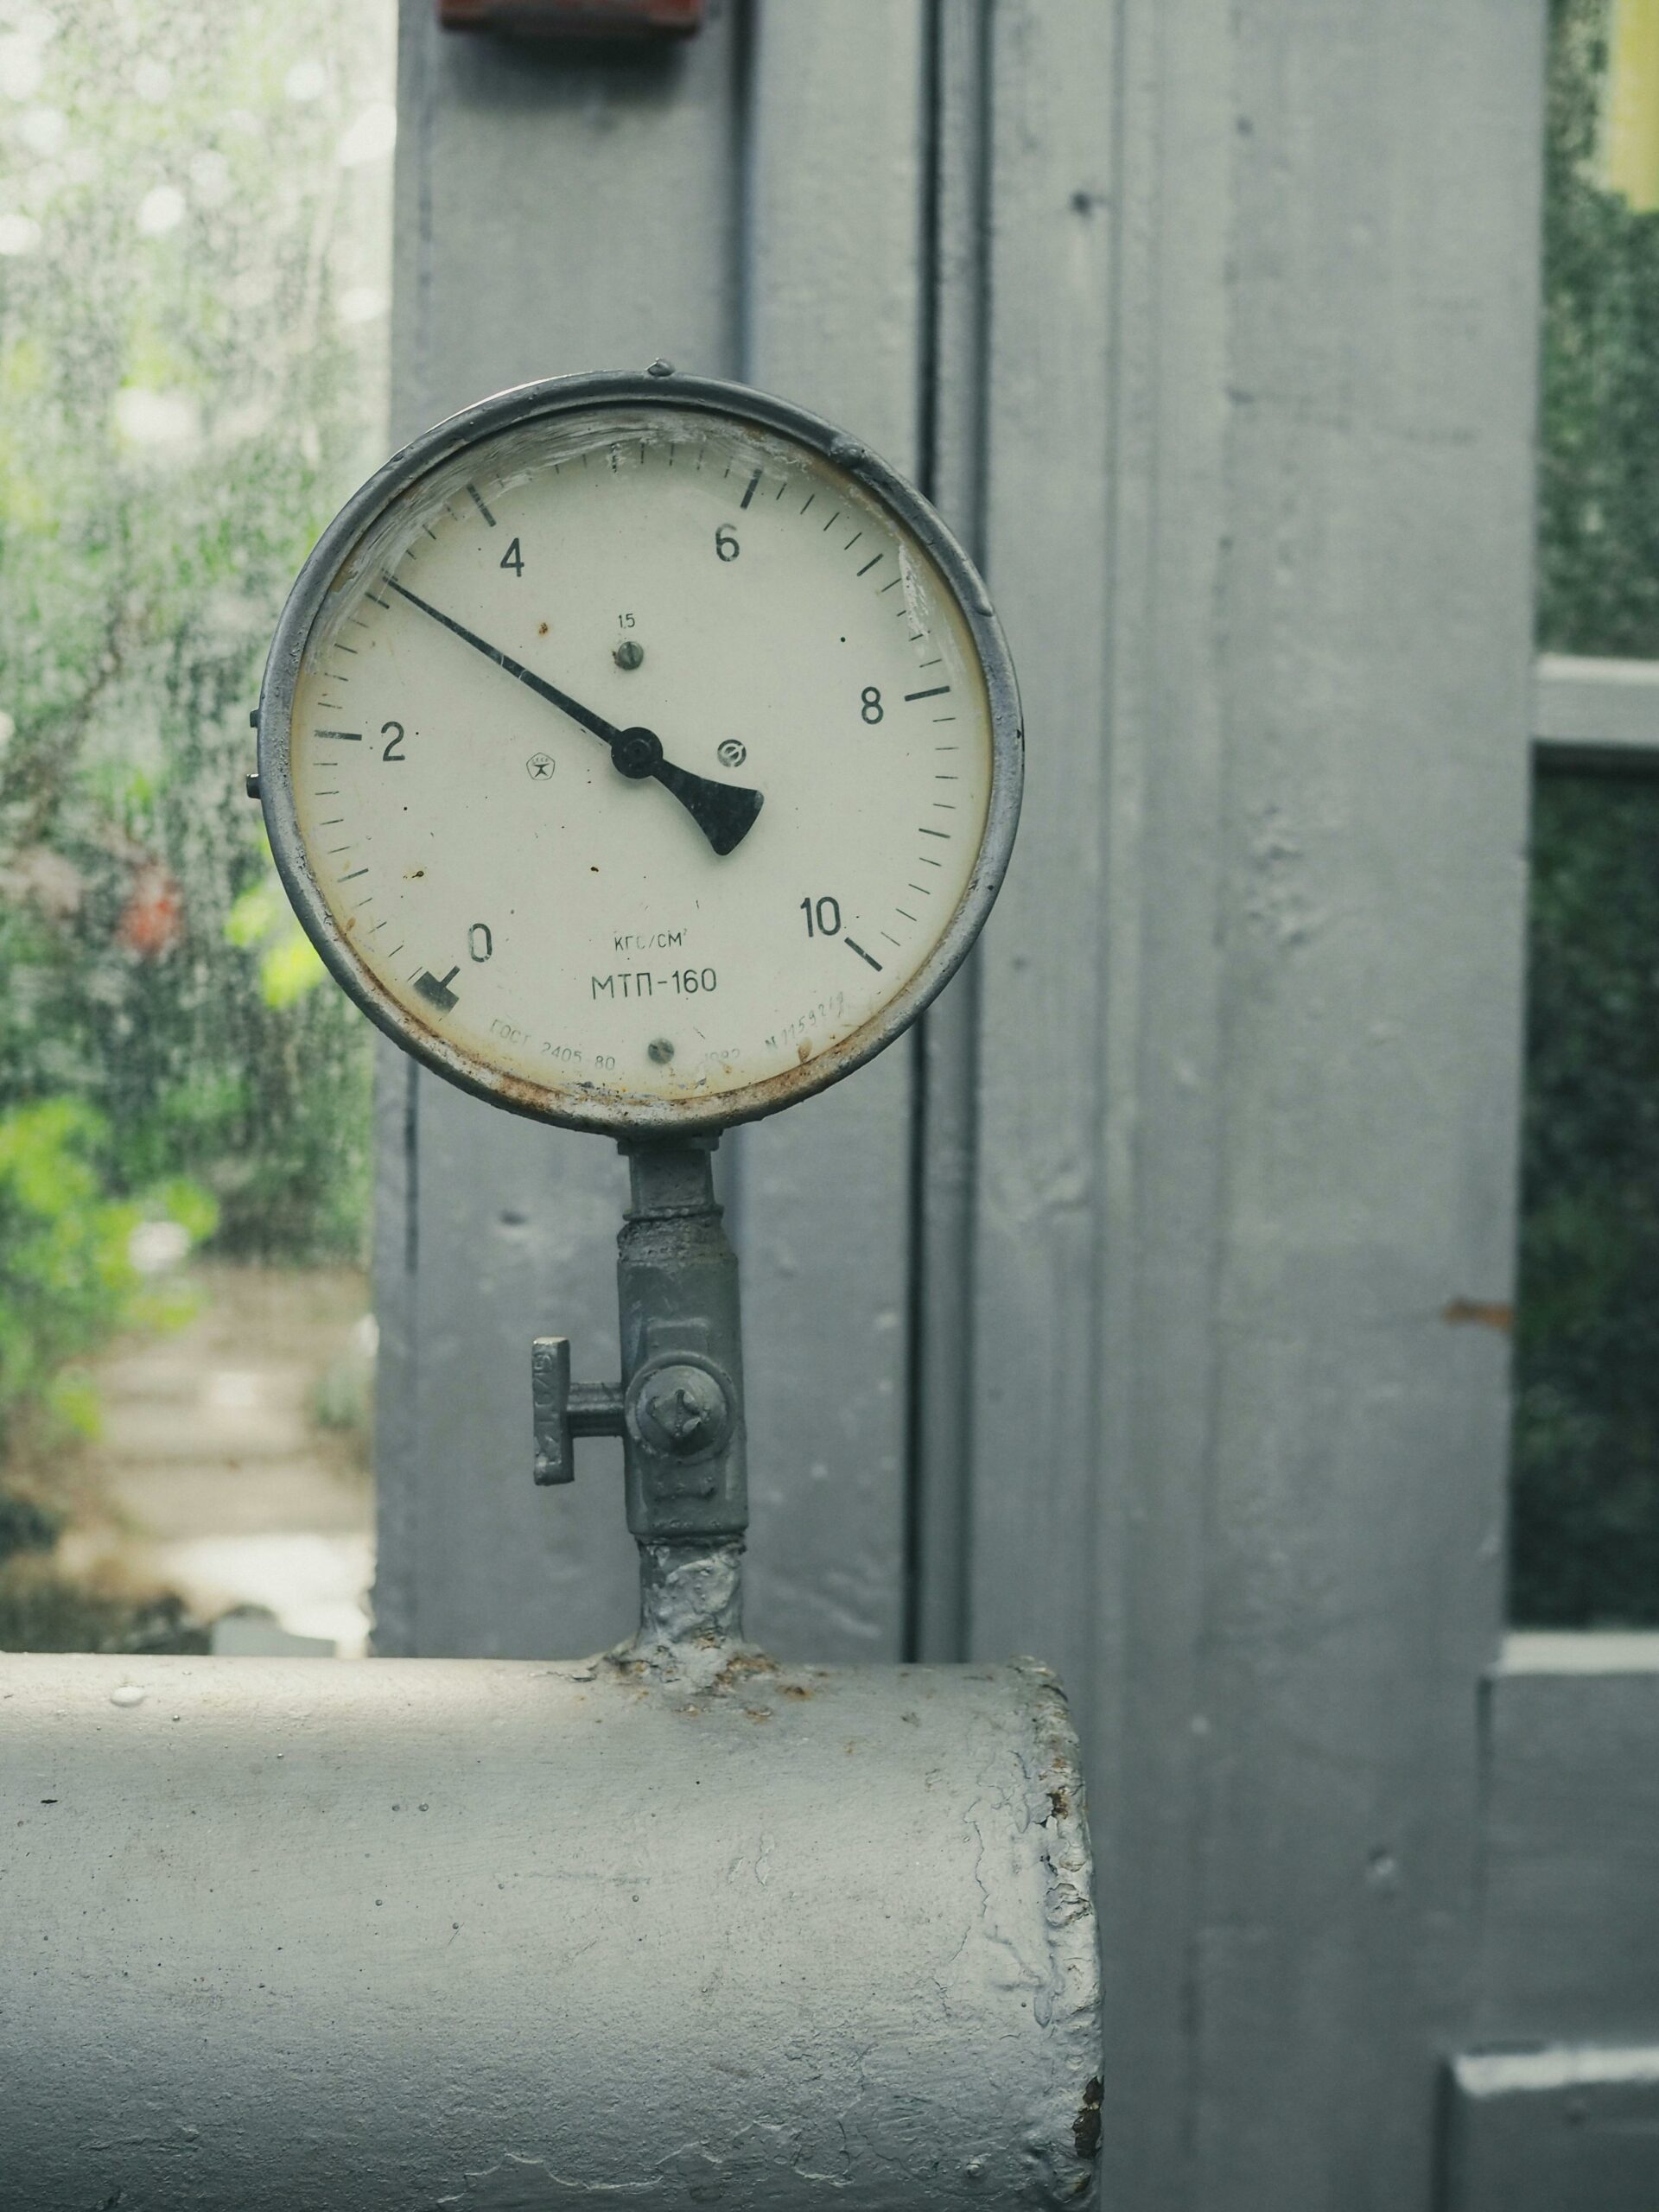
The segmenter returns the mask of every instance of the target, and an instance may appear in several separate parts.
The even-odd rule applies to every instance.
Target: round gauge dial
[[[260,709],[260,783],[276,861],[302,919],[336,975],[382,1026],[439,1071],[518,1109],[586,1128],[718,1126],[766,1112],[830,1081],[891,1039],[939,988],[969,944],[1001,880],[1017,810],[1021,757],[1014,678],[982,585],[931,509],[880,463],[816,419],[734,386],[655,375],[572,378],[505,394],[427,434],[366,485],[324,536],[297,583],[273,648]]]

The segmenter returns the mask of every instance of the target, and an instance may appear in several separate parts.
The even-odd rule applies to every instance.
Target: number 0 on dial
[[[755,392],[664,372],[565,378],[503,394],[429,431],[367,482],[322,536],[286,607],[267,667],[259,718],[260,786],[276,861],[302,919],[336,977],[382,1027],[440,1072],[515,1109],[578,1128],[615,1131],[718,1127],[767,1113],[830,1083],[889,1042],[939,989],[970,944],[1001,880],[1019,806],[1022,747],[1013,672],[982,583],[930,507],[880,462],[817,419]]]

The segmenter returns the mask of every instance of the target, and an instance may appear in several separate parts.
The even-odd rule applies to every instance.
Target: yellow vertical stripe
[[[1604,96],[1603,164],[1605,188],[1622,194],[1635,212],[1650,212],[1659,207],[1659,0],[1611,0],[1608,68]]]

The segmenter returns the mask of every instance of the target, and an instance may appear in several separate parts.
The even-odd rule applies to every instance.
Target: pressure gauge
[[[734,385],[677,377],[661,364],[645,375],[575,377],[509,391],[440,424],[397,455],[349,501],[307,561],[280,621],[258,715],[260,790],[276,861],[303,925],[338,980],[380,1027],[437,1071],[513,1109],[583,1129],[713,1128],[767,1113],[832,1081],[891,1041],[940,988],[972,942],[1002,879],[1019,808],[1022,745],[1014,675],[982,584],[935,513],[883,463],[814,416]]]

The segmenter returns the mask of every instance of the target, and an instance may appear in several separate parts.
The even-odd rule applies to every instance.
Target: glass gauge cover
[[[969,945],[1001,880],[1018,810],[1022,751],[1014,676],[982,585],[932,511],[882,464],[813,416],[736,386],[658,373],[567,378],[500,395],[421,437],[365,486],[322,537],[294,589],[271,652],[259,710],[260,785],[275,855],[301,918],[335,976],[381,1027],[439,1071],[515,1109],[582,1128],[715,1128],[772,1111],[834,1079],[891,1040],[939,988]]]

